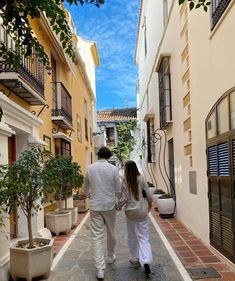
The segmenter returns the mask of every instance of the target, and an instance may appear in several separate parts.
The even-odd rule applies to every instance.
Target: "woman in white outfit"
[[[137,166],[135,162],[130,160],[131,161],[127,161],[124,167],[124,181],[123,179],[124,192],[126,196],[124,211],[125,211],[127,224],[128,242],[129,249],[131,256],[129,260],[131,263],[137,266],[140,264],[144,267],[144,271],[147,276],[151,273],[150,266],[152,259],[152,255],[151,246],[149,241],[148,220],[148,213],[151,209],[152,199],[149,192],[147,184],[143,177],[139,172]]]

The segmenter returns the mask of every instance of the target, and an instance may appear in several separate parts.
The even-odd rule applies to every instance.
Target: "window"
[[[148,163],[156,162],[155,161],[155,142],[153,136],[154,130],[154,126],[153,119],[149,119],[147,122],[147,148],[148,156],[147,154]]]
[[[231,125],[231,129],[235,129],[235,91],[231,93],[230,96],[230,115]]]
[[[66,141],[62,139],[61,140],[61,149],[62,155],[71,156],[71,143]]]
[[[207,119],[207,138],[210,139],[214,138],[218,135],[229,132],[231,130],[235,129],[235,93],[234,88],[230,90],[219,100],[210,113]]]
[[[82,142],[81,125],[81,118],[77,113],[77,137],[79,142]]]
[[[90,127],[90,144],[92,144],[92,129]]]
[[[114,146],[115,144],[115,132],[114,127],[110,127],[106,128],[106,141],[108,146]]]
[[[228,97],[225,97],[218,105],[217,109],[217,113],[218,129],[218,134],[221,134],[228,131],[229,129],[229,125],[228,116],[229,118],[228,111]]]
[[[55,154],[58,155],[71,156],[71,143],[63,139],[56,139],[55,142]]]
[[[163,57],[160,64],[158,71],[159,92],[159,99],[160,111],[159,109],[160,117],[160,126],[161,128],[165,127],[168,123],[172,121],[172,115],[171,94],[171,90],[170,69],[170,58],[168,57]]]
[[[87,102],[85,99],[84,104],[84,117],[85,131],[85,137],[88,142],[88,109]]]
[[[227,7],[231,1],[232,0],[211,0],[211,28],[213,29],[220,18],[223,14]]]

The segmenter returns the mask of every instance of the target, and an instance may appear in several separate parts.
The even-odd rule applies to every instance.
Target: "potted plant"
[[[73,195],[73,203],[74,207],[77,207],[79,213],[80,212],[86,212],[89,208],[89,199],[85,194],[81,193],[78,193]]]
[[[1,165],[0,168],[0,203],[3,207],[5,212],[10,213],[15,208],[20,208],[27,219],[28,239],[19,240],[11,245],[10,250],[10,272],[13,279],[24,278],[31,281],[33,277],[43,276],[48,276],[52,262],[52,240],[48,239],[33,237],[32,221],[32,217],[36,215],[40,211],[44,199],[43,170],[43,165],[45,158],[48,154],[45,150],[39,147],[33,147],[26,150],[22,153],[17,161],[10,165]]]
[[[151,197],[152,197],[156,189],[156,188],[153,183],[147,182],[149,189],[149,190]]]
[[[46,214],[46,225],[51,231],[57,235],[61,232],[66,232],[70,231],[72,225],[75,225],[77,221],[77,208],[68,208],[68,196],[72,195],[72,190],[82,185],[83,177],[81,173],[80,167],[77,162],[72,162],[72,157],[66,156],[56,155],[47,160],[44,167],[45,172],[44,175],[44,180],[47,191],[51,193],[54,192],[56,197],[59,202],[58,211],[50,212]],[[65,207],[62,206],[62,201],[64,201]]]
[[[164,217],[173,217],[175,212],[175,201],[170,194],[162,194],[157,200],[158,210],[161,216]]]
[[[164,194],[166,193],[161,189],[156,189],[158,190],[155,190],[152,199],[153,197],[153,202],[155,205],[156,210],[158,207],[158,198]]]

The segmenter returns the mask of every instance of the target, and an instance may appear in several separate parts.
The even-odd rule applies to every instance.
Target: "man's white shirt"
[[[115,197],[121,197],[121,183],[117,167],[109,163],[107,160],[102,159],[89,166],[88,166],[84,180],[84,191],[85,195],[90,195],[90,209],[96,211],[105,211],[112,210],[115,206],[116,201]]]

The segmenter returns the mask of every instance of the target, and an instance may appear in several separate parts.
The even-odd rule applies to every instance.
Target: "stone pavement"
[[[57,265],[50,275],[48,281],[96,281],[96,271],[93,260],[93,254],[90,236],[89,223],[89,218],[81,228]],[[115,263],[106,267],[106,272],[105,281],[141,281],[146,279],[142,268],[133,268],[128,261],[129,257],[127,242],[127,233],[126,229],[125,216],[123,212],[117,212],[117,219],[116,228],[117,242],[116,253],[117,259]],[[152,275],[147,279],[154,281],[182,281],[184,280],[178,270],[169,253],[163,243],[152,222],[150,220],[149,227],[151,244],[154,258],[152,268]]]

